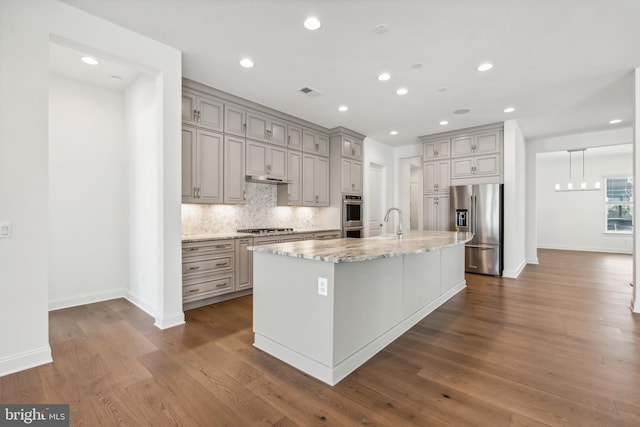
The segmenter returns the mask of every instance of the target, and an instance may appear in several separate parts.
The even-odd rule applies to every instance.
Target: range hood
[[[251,182],[265,184],[287,184],[291,183],[291,181],[284,179],[268,177],[269,176],[251,175],[246,175],[246,181]]]

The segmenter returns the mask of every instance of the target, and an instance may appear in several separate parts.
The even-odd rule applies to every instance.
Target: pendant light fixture
[[[587,188],[587,184],[585,180],[585,159],[584,155],[586,150],[586,148],[581,149],[567,150],[569,154],[569,178],[566,190],[561,189],[560,184],[556,183],[555,186],[555,191],[558,192],[581,191],[596,191],[600,190],[600,182],[596,181],[593,188]],[[582,152],[582,180],[579,188],[574,189],[572,181],[572,152]]]

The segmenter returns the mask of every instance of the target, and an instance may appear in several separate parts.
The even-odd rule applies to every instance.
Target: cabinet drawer
[[[314,239],[317,240],[325,240],[336,239],[341,238],[341,233],[340,231],[336,231],[334,232],[323,232],[315,233],[314,235]]]
[[[232,240],[206,241],[183,243],[182,248],[182,254],[183,258],[197,257],[220,254],[234,251],[235,247],[234,241]]]
[[[234,267],[234,254],[232,254],[208,258],[206,259],[195,259],[192,261],[183,262],[182,267],[182,271],[183,275],[202,273],[207,272],[214,272],[215,274],[233,271]]]
[[[222,276],[217,276],[210,278],[206,278],[199,282],[183,286],[183,302],[188,302],[232,292],[234,289],[234,274],[230,275]]]

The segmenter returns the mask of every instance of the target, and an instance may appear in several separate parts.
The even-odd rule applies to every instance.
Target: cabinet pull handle
[[[196,121],[197,121],[197,110],[194,109],[193,112],[193,120]]]
[[[198,251],[199,249],[200,248],[196,248],[192,247],[193,248],[185,248],[185,251],[190,252]]]
[[[243,200],[247,201],[246,200],[246,190],[243,190]]]
[[[355,149],[352,148],[351,151],[352,156],[355,155]]]
[[[246,133],[246,129],[247,127],[246,123],[243,123],[242,126],[243,132]]]
[[[195,267],[190,267],[186,270],[191,271],[197,270],[201,267],[197,266],[193,266]]]
[[[319,197],[317,194],[315,197],[315,203],[319,203]]]
[[[221,288],[227,286],[227,283],[223,283],[216,285],[216,288]]]
[[[290,144],[291,144],[291,137],[289,134],[287,138],[287,143]]]
[[[317,143],[314,144],[315,150],[315,151],[319,151],[319,144]]]
[[[271,165],[265,165],[265,166],[267,172],[271,172]]]
[[[226,266],[229,264],[226,262],[222,262],[224,263],[216,263],[215,266],[218,267]]]
[[[199,292],[200,291],[199,287],[198,289],[195,289],[189,290],[189,293]]]
[[[216,249],[223,249],[228,247],[228,245],[217,245],[213,247]]]

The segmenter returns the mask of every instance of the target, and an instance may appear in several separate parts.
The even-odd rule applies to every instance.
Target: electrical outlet
[[[9,222],[0,222],[0,239],[3,238],[11,238],[11,223]]]
[[[327,278],[318,277],[318,294],[324,296],[328,296],[328,283]]]

